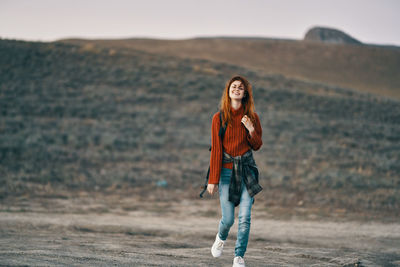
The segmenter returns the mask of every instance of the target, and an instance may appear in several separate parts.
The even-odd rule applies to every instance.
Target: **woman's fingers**
[[[212,186],[211,184],[208,184],[207,189],[208,193],[211,194],[212,194],[212,189],[213,191]]]
[[[216,192],[217,186],[214,184],[208,184],[207,189],[208,193],[211,195],[212,195]]]
[[[241,121],[243,121],[241,122],[245,125],[246,129],[247,127],[248,129],[252,127],[252,123],[250,119],[249,119],[247,115],[244,115]]]

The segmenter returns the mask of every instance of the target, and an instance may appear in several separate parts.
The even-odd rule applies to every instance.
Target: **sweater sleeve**
[[[251,147],[254,151],[259,150],[263,143],[262,140],[262,130],[260,122],[260,120],[257,114],[255,112],[255,119],[256,119],[254,127],[255,128],[254,132],[252,136],[248,133],[247,138]]]
[[[212,121],[211,134],[211,146],[210,165],[209,184],[218,184],[219,182],[221,172],[222,164],[222,144],[221,140],[219,136],[220,123],[219,112],[217,112],[213,117]]]

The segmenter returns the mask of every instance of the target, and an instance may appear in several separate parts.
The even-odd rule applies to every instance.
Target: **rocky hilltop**
[[[361,42],[347,34],[339,30],[331,28],[321,27],[313,27],[307,32],[304,38],[304,40],[308,41],[312,41],[328,43],[345,44],[362,44]]]

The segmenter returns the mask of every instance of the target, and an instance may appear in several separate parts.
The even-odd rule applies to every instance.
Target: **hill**
[[[79,45],[63,43],[42,43],[0,40],[0,112],[1,116],[0,147],[0,180],[2,197],[24,194],[45,194],[57,189],[114,191],[120,189],[129,189],[150,199],[162,196],[178,199],[183,196],[196,198],[209,163],[210,125],[225,82],[232,75],[238,73],[245,75],[253,83],[256,108],[262,122],[264,146],[254,155],[260,170],[264,191],[258,198],[258,205],[339,209],[352,211],[397,213],[400,205],[400,157],[399,153],[400,101],[353,90],[290,78],[279,74],[274,75],[241,66],[204,59],[184,58],[166,53],[151,53],[130,48],[107,48],[103,45]],[[155,190],[166,190],[169,194],[154,194]]]
[[[349,35],[339,30],[323,27],[314,27],[307,31],[305,35],[304,40],[309,41],[313,41],[326,43],[343,44],[363,44],[358,40],[357,40]]]
[[[178,57],[184,59],[201,59],[238,66],[254,71],[262,72],[269,75],[282,74],[287,77],[308,81],[312,81],[345,88],[352,88],[357,90],[400,99],[400,47],[392,47],[369,45],[338,44],[314,42],[302,40],[286,40],[259,38],[195,38],[197,39],[176,40],[135,39],[115,40],[84,40],[72,39],[59,41],[65,43],[75,44],[85,47],[98,47],[117,50],[123,49],[127,54],[131,51],[142,51],[151,53]]]

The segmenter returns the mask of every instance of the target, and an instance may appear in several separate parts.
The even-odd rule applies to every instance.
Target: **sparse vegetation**
[[[110,191],[125,188],[143,188],[147,197],[162,179],[168,184],[161,190],[169,192],[179,188],[178,195],[196,197],[209,162],[209,151],[211,118],[216,109],[226,79],[233,74],[240,73],[248,77],[253,83],[257,111],[260,116],[263,128],[263,147],[255,155],[260,171],[264,190],[257,201],[268,207],[275,206],[329,207],[354,211],[380,211],[394,214],[400,209],[400,135],[400,101],[358,91],[288,78],[282,75],[207,60],[152,53],[125,48],[111,50],[104,46],[57,43],[40,43],[0,40],[0,195],[4,198],[12,195],[44,193],[56,194],[57,189]]]

